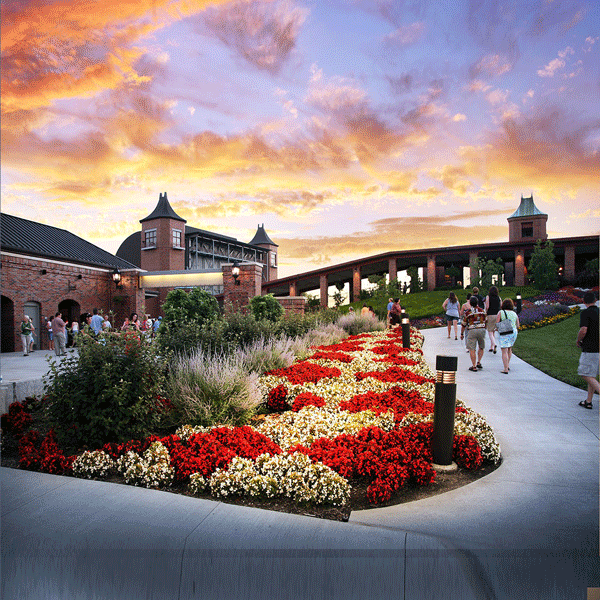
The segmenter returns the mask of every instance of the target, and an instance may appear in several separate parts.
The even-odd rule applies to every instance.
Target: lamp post
[[[452,456],[454,436],[454,425],[456,398],[456,373],[458,360],[458,356],[451,356],[437,355],[436,360],[436,368],[437,372],[435,388],[434,413],[434,425],[431,446],[433,458],[433,465],[436,470],[445,471],[453,471],[457,469],[457,464],[452,462]]]
[[[410,325],[408,315],[404,314],[401,319],[402,337],[402,344],[405,349],[410,349]]]

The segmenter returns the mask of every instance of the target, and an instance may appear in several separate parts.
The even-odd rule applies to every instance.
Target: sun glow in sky
[[[533,194],[537,207],[548,214],[549,237],[597,234],[600,228],[600,3],[595,0],[236,0],[227,3],[204,0],[3,0],[1,41],[2,111],[2,211],[69,230],[114,253],[157,204],[159,193],[166,191],[173,207],[190,225],[250,241],[260,223],[280,248],[280,277],[379,252],[508,240],[507,217],[517,208],[521,195]]]

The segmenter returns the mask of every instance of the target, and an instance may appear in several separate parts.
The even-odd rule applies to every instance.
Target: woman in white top
[[[452,322],[454,325],[455,340],[458,340],[457,331],[457,325],[460,315],[461,306],[454,292],[450,292],[448,297],[443,304],[443,308],[446,312],[446,317],[448,329],[448,338],[451,338],[451,330]]]

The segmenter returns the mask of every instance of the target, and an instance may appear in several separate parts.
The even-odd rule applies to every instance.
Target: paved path
[[[353,512],[349,524],[243,507],[127,486],[0,468],[2,488],[2,598],[122,599],[152,598],[261,599],[436,599],[569,600],[586,598],[587,587],[600,587],[598,488],[598,400],[591,411],[576,406],[585,393],[548,377],[514,357],[509,376],[500,374],[502,357],[486,352],[481,373],[469,373],[466,352],[459,342],[447,339],[445,329],[426,330],[425,355],[433,367],[437,353],[459,356],[458,396],[487,418],[496,431],[503,449],[504,463],[493,474],[467,486],[426,500],[385,508]]]

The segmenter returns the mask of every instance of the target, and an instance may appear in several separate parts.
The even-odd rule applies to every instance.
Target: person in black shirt
[[[597,378],[599,369],[600,352],[599,345],[599,310],[597,306],[595,296],[593,292],[586,292],[583,299],[586,309],[581,312],[580,317],[580,328],[576,342],[582,351],[577,372],[587,382],[587,399],[579,403],[580,406],[589,409],[593,408],[592,400],[594,392],[600,394],[600,385]]]

